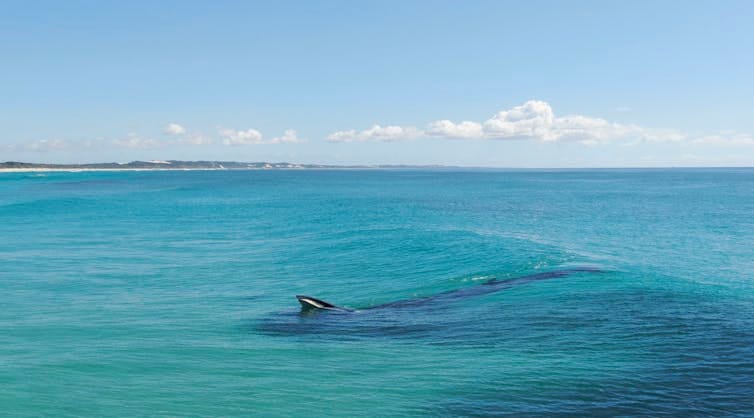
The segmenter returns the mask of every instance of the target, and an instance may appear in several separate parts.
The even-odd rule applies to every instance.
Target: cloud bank
[[[296,130],[285,130],[282,136],[265,139],[261,132],[255,129],[239,130],[220,128],[219,133],[223,140],[223,144],[228,145],[249,145],[272,144],[280,144],[287,143],[292,144],[302,142],[297,136]]]
[[[421,137],[423,132],[413,127],[387,126],[382,126],[375,124],[370,128],[365,130],[359,131],[354,130],[340,131],[330,134],[326,139],[331,142],[354,142],[377,141],[383,141],[387,142],[403,140]]]
[[[648,142],[671,142],[693,147],[743,147],[754,146],[754,135],[727,130],[703,135],[691,135],[677,130],[648,128],[634,124],[615,123],[602,118],[575,114],[559,116],[546,101],[530,100],[518,106],[499,111],[487,119],[478,121],[442,119],[428,123],[423,129],[412,126],[386,125],[375,124],[364,130],[344,130],[333,132],[326,137],[326,141],[336,143],[396,142],[416,139],[477,140],[527,140],[541,143],[574,142],[589,146],[616,142],[623,146],[633,146]],[[0,145],[0,150],[8,152],[67,152],[85,149],[162,149],[172,146],[205,146],[209,145],[244,146],[303,143],[295,130],[287,129],[279,136],[267,138],[259,130],[252,128],[239,130],[219,127],[214,135],[207,135],[198,131],[193,131],[176,122],[169,122],[162,127],[162,138],[156,138],[132,133],[119,137],[74,140],[57,138],[36,140],[23,143]]]
[[[392,141],[424,137],[453,139],[534,140],[542,142],[577,141],[587,145],[602,143],[618,139],[625,139],[639,141],[681,141],[685,136],[679,132],[672,130],[649,129],[637,125],[613,123],[604,119],[580,115],[567,115],[560,117],[556,116],[552,108],[546,101],[532,100],[510,109],[500,111],[485,121],[468,121],[454,122],[448,119],[431,122],[423,131],[412,127],[389,126],[383,127],[376,125],[369,129],[361,131],[350,130],[334,132],[327,137],[329,142]]]

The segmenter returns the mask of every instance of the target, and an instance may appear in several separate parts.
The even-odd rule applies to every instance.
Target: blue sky
[[[296,2],[194,1],[5,1],[0,6],[0,161],[71,162],[128,161],[136,159],[207,159],[348,164],[442,164],[509,167],[689,166],[754,166],[754,2],[748,1],[462,1],[302,1]]]

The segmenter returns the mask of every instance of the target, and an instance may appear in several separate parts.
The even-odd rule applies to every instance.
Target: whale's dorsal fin
[[[297,295],[296,297],[301,305],[303,311],[304,310],[319,309],[323,310],[344,311],[350,311],[350,309],[339,307],[323,300],[308,296],[302,295]]]

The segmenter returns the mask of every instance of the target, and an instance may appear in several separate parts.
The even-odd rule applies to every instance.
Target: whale
[[[303,295],[295,295],[301,306],[301,311],[307,313],[322,311],[345,313],[391,308],[411,307],[426,304],[449,302],[458,299],[493,293],[514,287],[534,282],[568,276],[572,274],[585,272],[596,273],[602,270],[595,267],[577,267],[526,275],[511,279],[503,279],[493,278],[477,286],[452,290],[425,297],[401,300],[358,309],[339,306],[315,297]]]
[[[410,338],[426,338],[439,344],[485,340],[476,333],[473,338],[468,337],[470,321],[491,332],[487,338],[498,338],[494,330],[499,327],[493,323],[480,324],[485,321],[491,321],[490,317],[469,317],[464,314],[474,310],[479,304],[460,304],[461,301],[536,283],[541,281],[604,272],[598,267],[574,267],[531,274],[510,278],[494,278],[479,284],[425,296],[360,307],[341,306],[318,297],[300,294],[295,296],[300,306],[300,310],[275,312],[249,322],[253,332],[276,336],[293,336],[303,338],[314,338],[323,341],[346,341],[364,338]],[[478,307],[489,306],[488,302]]]
[[[325,301],[310,296],[300,295],[295,295],[301,305],[302,311],[317,310],[333,311],[342,312],[350,312],[354,311],[353,309],[341,307],[337,306]]]

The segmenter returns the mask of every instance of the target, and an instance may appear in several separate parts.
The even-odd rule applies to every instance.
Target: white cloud
[[[176,123],[168,123],[164,128],[164,133],[171,136],[182,135],[186,133],[186,129],[182,126]]]
[[[425,133],[430,136],[434,136],[452,138],[480,138],[484,136],[482,125],[476,122],[464,121],[457,124],[454,123],[449,120],[440,120],[429,124]]]
[[[284,131],[284,133],[282,136],[273,138],[266,142],[272,144],[285,143],[299,143],[303,141],[297,137],[297,131],[289,129]]]
[[[457,123],[446,119],[429,123],[424,131],[408,127],[375,125],[371,128],[361,131],[351,130],[334,132],[327,137],[328,141],[336,142],[393,141],[423,137],[462,139],[525,140],[534,140],[543,142],[568,141],[576,141],[586,145],[595,145],[615,140],[642,141],[680,141],[686,137],[682,134],[673,130],[648,129],[635,125],[610,122],[604,119],[580,115],[569,115],[558,117],[549,104],[543,101],[532,100],[520,105],[497,113],[484,122],[464,121]]]
[[[354,130],[349,130],[345,131],[338,131],[331,134],[326,139],[331,142],[353,142],[357,141],[358,136],[358,132]]]
[[[258,131],[254,129],[242,130],[239,131],[230,129],[220,129],[219,132],[223,138],[223,143],[226,145],[238,145],[261,144],[263,140],[262,134]]]
[[[262,134],[262,133],[255,129],[241,130],[226,129],[222,128],[218,130],[223,140],[223,144],[228,145],[247,145],[270,144],[293,143],[303,142],[297,137],[296,131],[292,130],[286,130],[282,136],[269,139],[265,139]]]
[[[210,137],[206,136],[200,132],[190,132],[183,126],[176,123],[168,123],[163,130],[164,134],[172,136],[177,138],[169,142],[173,144],[192,145],[210,145],[214,143],[214,140]]]
[[[338,131],[329,135],[326,139],[331,142],[355,142],[376,141],[389,142],[417,138],[424,135],[421,131],[413,127],[389,126],[382,126],[375,124],[371,128],[361,131],[352,130],[342,131]]]
[[[533,100],[508,110],[501,111],[483,123],[483,133],[485,137],[494,139],[517,138],[534,138],[546,141],[558,139],[551,130],[554,118],[554,114],[551,107],[546,102]]]
[[[587,145],[594,145],[618,139],[624,139],[644,141],[676,141],[684,138],[677,131],[648,129],[636,125],[613,123],[604,119],[579,115],[569,115],[557,117],[549,104],[543,101],[532,100],[511,109],[501,111],[482,123],[466,121],[457,124],[447,120],[430,123],[426,132],[428,136],[452,138],[501,139],[530,139],[545,142],[552,142],[564,140],[577,141]]]

